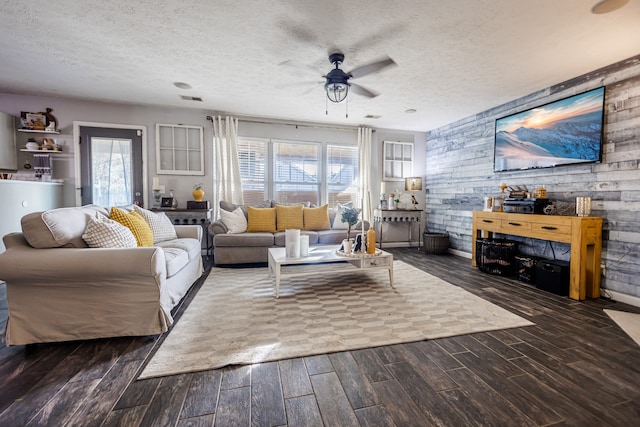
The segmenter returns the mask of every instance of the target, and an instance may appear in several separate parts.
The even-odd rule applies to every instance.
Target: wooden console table
[[[576,300],[583,300],[587,297],[592,298],[599,298],[601,271],[600,267],[602,242],[602,217],[586,217],[558,216],[496,212],[474,211],[473,216],[472,249],[472,265],[476,267],[476,239],[483,237],[491,237],[496,233],[560,242],[569,243],[571,247],[570,252],[570,284],[569,297]],[[483,236],[483,231],[489,235]]]

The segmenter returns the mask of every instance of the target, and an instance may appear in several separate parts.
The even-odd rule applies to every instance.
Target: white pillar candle
[[[382,181],[384,182],[381,182],[380,189],[380,193],[381,195],[386,193],[386,182]]]
[[[160,185],[159,182],[159,176],[158,178],[157,176],[153,178],[153,189],[158,189]]]
[[[302,257],[306,257],[308,256],[309,248],[309,235],[301,235],[300,238],[300,256]]]
[[[286,229],[285,232],[285,252],[287,258],[300,258],[300,229]]]

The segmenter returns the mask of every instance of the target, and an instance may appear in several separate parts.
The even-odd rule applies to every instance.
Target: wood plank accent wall
[[[449,231],[451,248],[471,253],[472,211],[483,209],[483,196],[495,196],[499,194],[498,183],[505,182],[509,185],[525,185],[530,189],[545,184],[548,197],[556,203],[561,215],[575,215],[575,197],[588,196],[593,198],[592,215],[603,217],[603,245],[602,260],[607,269],[601,287],[640,298],[640,55],[634,57],[458,121],[427,133],[426,154],[426,226],[429,231]],[[493,173],[495,119],[592,89],[606,86],[603,162],[598,164],[572,165],[546,169]],[[533,255],[568,260],[568,245],[524,238],[520,245],[521,251]]]

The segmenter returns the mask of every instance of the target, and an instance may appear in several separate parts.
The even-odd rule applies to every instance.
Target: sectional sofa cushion
[[[275,207],[276,211],[276,215],[277,231],[283,231],[287,229],[303,229],[303,205],[292,205],[290,206],[277,204]]]
[[[220,218],[228,230],[227,232],[231,234],[243,233],[247,231],[248,224],[247,219],[240,206],[233,211],[229,212],[223,209],[220,210]]]
[[[331,224],[329,220],[328,204],[315,208],[303,208],[303,229],[313,231],[331,229]]]
[[[248,206],[248,223],[247,232],[276,232],[276,208],[256,208],[252,206]]]

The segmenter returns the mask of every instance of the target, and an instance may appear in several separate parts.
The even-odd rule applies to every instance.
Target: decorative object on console
[[[576,197],[576,212],[577,216],[582,217],[587,217],[591,215],[592,205],[592,201],[591,197]]]
[[[422,177],[410,177],[405,179],[405,191],[411,191],[411,200],[414,210],[417,210],[416,206],[418,203],[414,195],[415,191],[422,191]]]
[[[201,183],[200,183],[195,185],[192,194],[196,202],[200,202],[202,201],[204,196],[204,192],[202,189],[203,184]]]
[[[174,199],[171,197],[165,197],[161,198],[161,207],[166,208],[172,208],[174,203]]]
[[[209,201],[187,201],[187,209],[210,209],[210,206]]]

